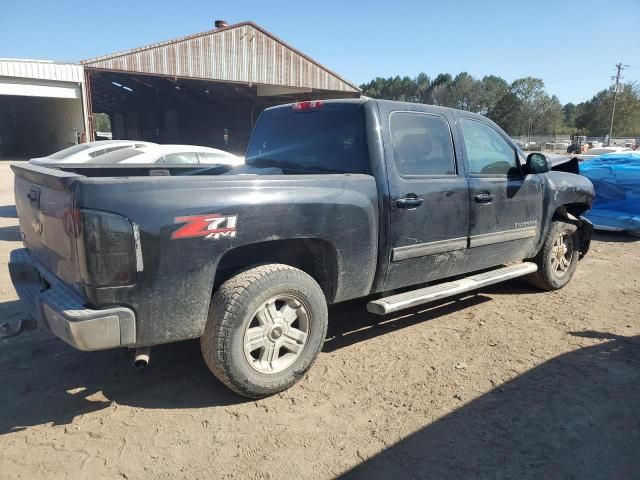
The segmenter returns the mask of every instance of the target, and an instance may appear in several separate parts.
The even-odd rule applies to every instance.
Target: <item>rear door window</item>
[[[446,119],[439,115],[428,114],[413,112],[393,112],[390,117],[390,131],[394,163],[399,173],[403,176],[446,175],[456,175],[454,150],[449,125]]]

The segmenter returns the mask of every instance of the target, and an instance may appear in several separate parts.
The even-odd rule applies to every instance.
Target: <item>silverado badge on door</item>
[[[35,232],[36,233],[40,235],[43,231],[43,224],[37,217],[33,219],[31,224],[33,229]]]

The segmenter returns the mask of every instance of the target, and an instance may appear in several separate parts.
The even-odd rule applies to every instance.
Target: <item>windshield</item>
[[[59,151],[55,153],[48,156],[49,159],[61,159],[84,150],[91,148],[93,145],[85,143],[81,144],[75,145]]]
[[[266,110],[261,116],[254,130],[249,144],[245,161],[247,165],[258,167],[276,167],[291,173],[327,172],[332,173],[366,173],[368,169],[368,159],[365,141],[364,116],[361,106],[356,104],[328,103],[316,110],[296,111],[290,106]]]

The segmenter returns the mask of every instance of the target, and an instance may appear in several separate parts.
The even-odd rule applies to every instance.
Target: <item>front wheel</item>
[[[533,260],[538,266],[538,271],[528,276],[528,281],[533,285],[544,290],[555,290],[564,287],[570,280],[576,270],[579,257],[579,235],[574,224],[556,220],[552,222],[542,248]]]
[[[238,394],[252,398],[262,398],[287,389],[299,380],[310,368],[320,351],[326,335],[328,319],[326,300],[320,287],[313,278],[300,270],[284,264],[268,264],[249,269],[234,276],[221,285],[213,296],[206,328],[201,340],[201,347],[205,363],[217,378]]]

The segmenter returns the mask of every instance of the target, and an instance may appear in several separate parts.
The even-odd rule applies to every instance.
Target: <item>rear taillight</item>
[[[80,210],[78,238],[78,253],[80,261],[82,279],[85,284],[93,286],[116,286],[134,283],[136,278],[136,258],[133,226],[127,218],[116,214],[92,210]]]
[[[320,110],[322,106],[322,101],[305,101],[301,102],[294,103],[292,107],[294,111],[309,111]]]

